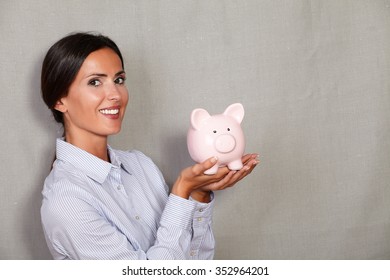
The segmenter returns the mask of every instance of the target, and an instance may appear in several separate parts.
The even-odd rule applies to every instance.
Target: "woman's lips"
[[[119,113],[119,109],[103,109],[98,111],[100,111],[100,112],[106,115],[114,115]]]
[[[115,119],[119,118],[119,107],[112,107],[108,108],[100,109],[99,112],[101,113],[106,117],[111,119]]]

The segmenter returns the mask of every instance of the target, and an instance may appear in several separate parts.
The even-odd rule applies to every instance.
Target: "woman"
[[[55,43],[48,51],[42,65],[41,86],[43,100],[52,111],[55,120],[64,126],[64,137],[57,140],[55,161],[52,169],[44,184],[41,214],[45,236],[51,253],[55,259],[212,259],[214,252],[214,240],[211,228],[211,221],[213,205],[213,191],[224,189],[233,185],[250,173],[258,162],[257,155],[249,154],[243,157],[244,168],[236,172],[221,167],[215,175],[204,175],[203,172],[215,164],[215,158],[182,170],[170,192],[159,170],[148,157],[138,151],[121,151],[111,148],[108,144],[108,137],[120,131],[128,99],[128,93],[125,83],[126,77],[122,55],[116,44],[105,36],[88,33],[76,33],[67,36]]]

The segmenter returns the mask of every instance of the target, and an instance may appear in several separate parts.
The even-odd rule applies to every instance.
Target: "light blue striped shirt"
[[[161,172],[149,158],[139,151],[119,151],[108,147],[111,163],[102,160],[60,139],[57,139],[57,158],[49,175],[44,182],[41,216],[45,237],[50,251],[54,259],[213,259],[215,243],[211,227],[214,200],[208,204],[186,199],[170,194]]]

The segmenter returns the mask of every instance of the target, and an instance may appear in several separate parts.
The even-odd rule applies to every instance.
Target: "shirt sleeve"
[[[212,259],[214,254],[214,247],[215,243],[213,234],[211,228],[213,202],[207,204],[185,199],[170,193],[168,201],[160,221],[160,226],[154,250],[155,248],[164,249],[167,254],[164,258],[170,258],[178,255],[180,259]],[[156,252],[152,251],[148,254],[153,258]]]
[[[212,218],[213,210],[215,202],[213,193],[210,194],[212,199],[210,203],[201,203],[194,200],[190,197],[190,200],[197,204],[196,205],[195,212],[193,218],[193,237],[191,243],[190,259],[213,259],[214,255],[215,247],[215,241],[212,229]]]
[[[162,250],[153,250],[158,248],[160,249],[165,248],[166,255],[163,258],[197,259],[212,259],[214,255],[215,240],[212,230],[212,216],[214,205],[214,193],[211,194],[212,201],[209,203],[201,203],[191,198],[187,199],[182,198],[171,193],[169,196],[161,217],[155,245],[153,249],[148,252],[148,257],[152,259],[157,257],[156,252],[160,253]],[[153,182],[159,181],[158,186],[163,185],[168,194],[169,189],[160,170],[149,157],[138,151],[137,152],[138,160],[143,163],[143,169],[147,171],[148,176],[155,174]],[[172,242],[174,240],[177,242]]]

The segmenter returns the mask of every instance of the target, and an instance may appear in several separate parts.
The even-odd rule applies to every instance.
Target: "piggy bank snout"
[[[218,152],[223,153],[228,153],[234,150],[236,146],[236,140],[232,135],[228,134],[224,134],[219,136],[218,136],[216,140],[215,141],[215,147]]]

